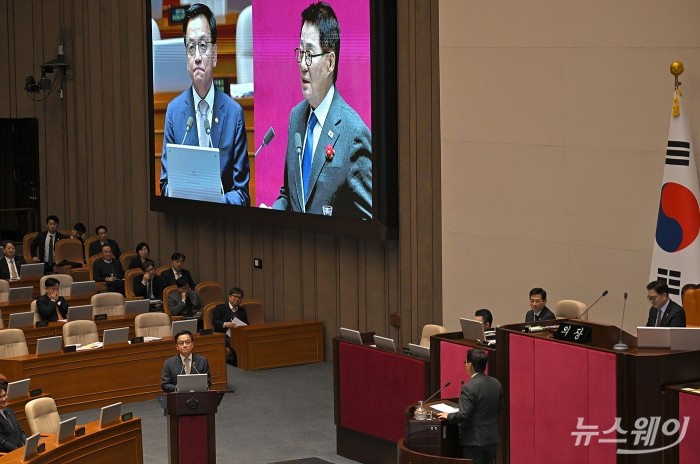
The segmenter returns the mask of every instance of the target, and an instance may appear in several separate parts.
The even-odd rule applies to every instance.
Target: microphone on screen
[[[264,136],[263,141],[259,148],[255,152],[254,156],[257,156],[260,151],[272,141],[275,136],[275,133],[273,127],[270,127]]]
[[[187,120],[186,125],[186,131],[181,143],[181,145],[185,143],[184,142],[189,132],[194,124],[194,119],[191,115]]]
[[[297,154],[301,159],[302,143],[301,136],[297,131],[294,136],[295,146],[296,148],[295,149]]]
[[[213,147],[211,136],[210,134],[211,130],[211,128],[208,119],[205,118],[204,121],[204,125],[206,133],[208,137],[209,147]]]

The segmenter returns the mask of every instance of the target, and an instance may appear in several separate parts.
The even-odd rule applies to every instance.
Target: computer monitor
[[[114,404],[106,406],[101,408],[100,415],[100,429],[112,423],[117,422],[120,418],[121,411],[121,407],[122,403],[120,402]]]
[[[460,322],[464,339],[476,341],[477,340],[485,341],[486,339],[484,331],[483,323],[480,321],[463,318],[460,318]]]
[[[41,338],[37,340],[36,352],[36,356],[58,353],[62,352],[62,336],[57,336]]]
[[[182,374],[177,376],[177,380],[176,391],[181,392],[200,392],[208,390],[208,374]]]
[[[96,294],[96,289],[95,280],[90,281],[74,282],[71,284],[70,297],[85,296],[90,296]]]
[[[106,329],[103,333],[103,345],[104,347],[117,344],[124,344],[128,343],[129,327],[121,327],[123,328]]]
[[[40,277],[44,275],[44,263],[29,263],[21,265],[20,274],[20,278],[23,279],[35,277]]]
[[[59,432],[57,438],[57,443],[61,443],[75,436],[75,428],[77,421],[77,417],[73,417],[60,422],[59,427]]]
[[[340,332],[341,338],[346,341],[359,344],[363,344],[362,337],[359,331],[357,330],[341,327]]]
[[[377,348],[379,348],[394,352],[396,352],[396,347],[393,339],[376,335],[374,335],[374,342]]]
[[[140,299],[138,300],[129,300],[125,301],[125,314],[132,315],[130,314],[136,315],[150,312],[149,311],[151,302],[147,299]]]
[[[25,398],[29,396],[30,377],[22,380],[11,382],[8,383],[7,390],[8,401],[20,398]]]
[[[415,344],[409,342],[409,354],[414,357],[420,358],[426,360],[430,360],[430,348]]]
[[[93,320],[93,305],[82,305],[80,306],[74,306],[68,308],[67,319],[68,321],[83,320]]]
[[[41,434],[37,433],[30,436],[26,439],[24,451],[23,461],[29,461],[31,457],[32,457],[37,453],[37,449],[39,444],[40,435]]]
[[[671,348],[670,327],[637,327],[637,344],[638,348],[663,348],[667,349]]]
[[[184,330],[188,330],[189,332],[193,334],[197,333],[197,319],[187,319],[189,320],[172,321],[172,336],[174,337],[180,332]]]
[[[30,312],[25,312],[10,314],[8,328],[18,328],[33,327],[35,314],[34,312],[28,311]]]
[[[27,287],[20,287],[10,288],[8,299],[9,302],[26,301],[31,301],[33,298],[33,289],[32,285]]]

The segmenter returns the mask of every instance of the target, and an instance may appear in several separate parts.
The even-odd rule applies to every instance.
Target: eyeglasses
[[[331,51],[325,51],[321,53],[317,54],[312,54],[311,50],[303,50],[300,48],[295,48],[294,52],[295,52],[296,61],[301,64],[302,60],[302,57],[305,57],[305,62],[307,66],[311,66],[313,58],[328,54]]]
[[[186,44],[186,48],[187,52],[190,57],[195,57],[197,48],[201,56],[205,55],[209,49],[209,45],[214,44],[214,42],[210,41],[204,41],[197,44],[193,42]]]
[[[658,297],[656,296],[647,296],[647,299],[651,302],[653,303]]]
[[[178,346],[187,346],[192,344],[192,341],[190,340],[182,340],[177,342]]]

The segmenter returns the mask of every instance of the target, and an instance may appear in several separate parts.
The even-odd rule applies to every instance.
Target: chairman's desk
[[[73,438],[60,444],[56,444],[56,435],[51,435],[41,438],[40,442],[45,444],[45,451],[35,455],[27,461],[23,461],[24,448],[20,448],[0,457],[0,464],[20,463],[43,464],[63,464],[67,463],[76,464],[139,464],[143,463],[143,455],[141,421],[138,417],[124,422],[119,422],[101,429],[98,421],[85,424],[85,435]]]
[[[0,371],[9,379],[31,378],[31,388],[40,388],[54,399],[61,413],[96,408],[118,402],[132,402],[152,399],[162,392],[160,386],[162,369],[165,359],[177,353],[174,341],[169,338],[147,343],[125,344],[89,350],[41,356],[31,355],[0,359]],[[227,390],[227,377],[223,334],[195,336],[195,352],[208,358],[211,373],[212,389]]]
[[[501,450],[505,461],[513,464],[543,462],[619,463],[662,463],[661,452],[642,454],[618,454],[618,449],[642,450],[651,448],[634,445],[635,420],[662,415],[662,393],[665,386],[700,379],[700,351],[677,352],[637,348],[635,338],[623,332],[623,341],[631,347],[627,352],[617,352],[611,349],[618,340],[620,332],[617,327],[585,321],[571,321],[592,328],[592,344],[582,345],[553,339],[553,332],[523,333],[526,324],[507,325],[497,328],[497,368],[494,374],[501,382],[508,402],[506,431],[501,437]],[[578,417],[584,427],[594,427],[598,433],[592,437],[588,446],[576,445],[572,432],[583,432]],[[614,427],[616,418],[620,418],[620,428],[627,433],[604,432]],[[627,441],[623,443],[600,443],[600,438]],[[661,446],[659,438],[652,448]],[[561,324],[561,319],[552,324]]]

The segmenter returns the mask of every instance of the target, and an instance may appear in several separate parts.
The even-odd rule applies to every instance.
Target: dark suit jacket
[[[176,279],[172,267],[161,274],[165,287],[172,285],[176,285]],[[191,275],[189,271],[185,269],[182,269],[181,273],[184,278],[189,282],[190,288],[194,290],[196,286],[196,284],[193,280]]]
[[[240,305],[235,313],[229,308],[229,303],[223,303],[215,307],[212,318],[212,324],[216,332],[225,333],[228,329],[223,327],[223,323],[232,321],[234,316],[249,325],[246,309],[242,307]]]
[[[544,320],[551,320],[556,319],[555,314],[545,306],[542,310],[539,315],[539,321]],[[534,312],[531,310],[529,310],[526,315],[525,322],[534,322]]]
[[[669,303],[663,316],[659,326],[662,327],[686,327],[686,316],[683,308],[672,300],[669,300]],[[652,306],[649,311],[648,320],[646,326],[648,327],[652,327],[656,326],[656,321],[658,310]]]
[[[212,146],[220,150],[221,181],[225,195],[225,202],[229,204],[248,206],[250,202],[249,188],[250,172],[246,132],[243,111],[239,104],[219,90],[215,89],[212,119],[211,138]],[[187,133],[186,124],[189,117],[196,121],[196,106],[194,100],[191,86],[168,104],[165,119],[161,174],[161,190],[165,196],[172,193],[167,191],[168,178],[167,170],[168,166],[166,149],[168,143],[199,146],[199,138],[196,122]]]
[[[119,260],[114,257],[110,263],[106,263],[103,259],[99,259],[94,262],[93,269],[93,277],[96,282],[104,282],[112,273],[116,278],[122,279],[124,275],[123,269]]]
[[[64,297],[60,296],[57,302],[53,301],[45,294],[37,298],[37,310],[42,320],[53,322],[57,321],[58,317],[56,311],[57,306],[60,313],[61,313],[62,319],[66,319],[69,306]]]
[[[172,315],[175,316],[177,315],[190,317],[194,315],[194,312],[202,310],[203,305],[196,292],[191,287],[187,295],[193,306],[189,309],[187,307],[186,302],[183,302],[179,291],[170,292],[168,299],[168,304]]]
[[[0,279],[10,280],[11,275],[9,265],[5,257],[0,257]],[[21,272],[21,265],[25,263],[23,257],[16,255],[14,259],[16,269],[17,269],[18,278]]]
[[[141,297],[146,298],[150,298],[147,295],[147,286],[142,283],[143,277],[143,272],[133,278],[133,286],[134,294]],[[155,299],[163,300],[162,299],[163,290],[165,287],[163,280],[160,276],[154,275],[151,281],[153,289],[153,292]]]
[[[7,408],[4,410],[7,414],[9,422],[3,418],[0,418],[0,452],[10,452],[25,445],[26,435],[19,424],[15,415],[11,409]]]
[[[89,249],[89,255],[93,256],[97,254],[101,254],[102,250],[102,243],[98,240],[91,243]],[[120,249],[116,241],[108,238],[107,242],[110,246],[112,250],[113,256],[118,259],[120,257],[121,253]]]
[[[462,388],[459,400],[459,411],[448,415],[449,424],[457,423],[459,427],[459,440],[461,446],[483,446],[498,442],[499,438],[497,418],[497,413],[503,409],[504,405],[503,391],[500,382],[496,379],[479,372],[465,384]]]
[[[164,363],[162,374],[161,387],[164,392],[172,392],[176,391],[177,380],[177,376],[184,373],[184,365],[179,352],[177,355],[167,359]],[[192,363],[191,374],[193,373],[208,374],[208,383],[211,387],[211,375],[207,359],[205,357],[192,353]]]
[[[30,252],[32,257],[39,257],[40,262],[44,262],[46,238],[48,234],[48,231],[43,231],[38,234],[30,244]],[[56,231],[56,236],[54,242],[54,248],[56,242],[63,239],[70,238]]]
[[[335,87],[335,92],[314,154],[309,180],[308,197],[305,202],[302,193],[302,185],[299,156],[296,151],[295,134],[300,134],[303,142],[306,131],[306,125],[310,112],[310,105],[304,100],[292,109],[289,120],[287,155],[285,165],[284,182],[279,195],[272,208],[280,210],[321,214],[323,205],[333,206],[333,216],[367,219],[372,218],[372,170],[371,133],[359,115],[348,105]],[[332,159],[326,159],[326,150],[329,145],[334,152]]]

